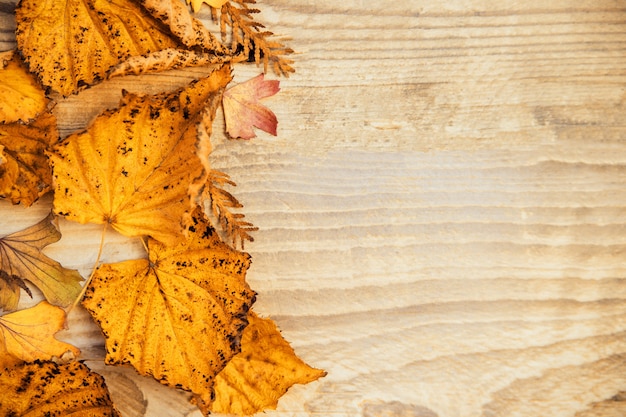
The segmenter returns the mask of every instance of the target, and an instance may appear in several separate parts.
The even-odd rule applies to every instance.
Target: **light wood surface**
[[[294,387],[267,416],[459,417],[566,416],[623,416],[626,412],[626,4],[619,0],[544,1],[402,1],[260,0],[261,18],[273,32],[292,37],[297,73],[281,82],[282,93],[265,101],[279,116],[279,137],[263,136],[248,142],[232,142],[216,134],[212,163],[239,183],[232,191],[244,204],[247,217],[260,229],[247,249],[254,258],[248,281],[259,294],[256,311],[274,318],[299,355],[310,364],[328,370],[328,376],[312,384]],[[124,416],[200,416],[184,397],[123,369],[105,369],[98,360],[102,339],[83,311],[72,314],[66,338],[82,347],[91,366],[105,373]],[[103,107],[114,107],[122,89],[158,91],[173,88],[203,71],[194,70],[111,81],[60,102],[56,109],[63,135],[84,127]],[[96,256],[100,228],[60,222],[65,237],[46,252],[66,265],[88,273]],[[32,209],[20,210],[0,204],[0,230],[3,234],[39,219],[49,210],[49,198]],[[141,251],[137,243],[110,233],[105,247],[104,262],[126,259]],[[12,3],[1,3],[1,49],[13,48]],[[255,66],[237,69],[236,82],[259,72]]]

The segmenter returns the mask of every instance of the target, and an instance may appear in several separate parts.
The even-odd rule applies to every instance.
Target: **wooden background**
[[[232,142],[216,134],[212,163],[239,183],[233,192],[245,205],[245,214],[261,229],[247,248],[254,258],[248,281],[259,293],[256,310],[275,319],[300,356],[312,365],[326,369],[329,375],[316,383],[294,387],[267,416],[451,417],[456,416],[626,416],[626,2],[615,0],[438,1],[260,0],[261,20],[276,33],[292,37],[297,73],[281,83],[282,93],[265,101],[279,117],[279,137],[264,135],[250,142]],[[121,369],[105,369],[98,361],[103,340],[83,312],[70,316],[70,330],[64,337],[81,346],[92,366],[109,377],[114,395],[125,416],[200,416],[183,396]],[[116,106],[121,88],[159,91],[179,86],[202,69],[106,83],[61,102],[56,109],[64,135],[81,128],[104,107]],[[88,274],[96,255],[100,228],[61,222],[64,238],[46,252],[67,265]],[[51,202],[45,199],[33,209],[16,211],[6,204],[0,205],[0,232],[4,234],[44,217]],[[137,243],[110,233],[102,260],[109,262],[133,256]],[[1,50],[13,48],[13,1],[0,3]],[[237,71],[238,82],[259,72],[254,66]]]

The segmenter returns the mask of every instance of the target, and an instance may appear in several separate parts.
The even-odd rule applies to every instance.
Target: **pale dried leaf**
[[[205,52],[210,52],[215,55],[224,56],[227,52],[220,42],[212,35],[200,21],[193,17],[186,6],[179,0],[138,0],[152,16],[158,19],[165,24],[178,39],[188,48],[199,48]]]
[[[0,368],[24,361],[29,362],[37,359],[44,360],[65,357],[68,352],[75,358],[80,354],[79,349],[71,345],[55,339],[54,335],[64,327],[66,316],[64,310],[43,301],[33,307],[6,314],[0,317]]]
[[[5,273],[4,280],[7,284],[9,289],[17,290],[25,287],[23,280],[28,281],[40,289],[47,300],[54,305],[69,306],[76,298],[80,292],[82,278],[77,271],[64,268],[61,264],[45,255],[41,249],[61,239],[61,234],[52,222],[54,217],[51,213],[40,222],[28,228],[6,236],[0,239],[0,269]],[[12,303],[0,305],[4,309],[8,310],[17,308],[16,300],[12,297],[6,300]]]

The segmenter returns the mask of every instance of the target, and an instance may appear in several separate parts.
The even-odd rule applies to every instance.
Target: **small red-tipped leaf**
[[[274,95],[280,90],[278,80],[264,80],[264,75],[261,74],[251,79],[226,90],[223,97],[223,103],[226,127],[227,133],[234,138],[250,139],[256,136],[253,127],[258,128],[266,132],[276,136],[277,123],[277,119],[274,113],[258,101],[262,99]]]

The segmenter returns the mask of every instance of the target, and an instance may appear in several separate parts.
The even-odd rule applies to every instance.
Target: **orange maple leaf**
[[[61,342],[54,338],[54,334],[63,328],[66,316],[63,310],[44,301],[33,307],[6,314],[0,317],[0,368],[24,361],[29,362],[37,359],[46,360],[65,357],[68,353],[75,358],[80,354],[79,349],[69,344]]]
[[[250,415],[268,409],[275,409],[279,398],[294,384],[306,384],[326,375],[325,371],[313,368],[298,358],[289,344],[282,336],[280,332],[272,320],[260,318],[252,310],[248,316],[249,324],[244,331],[241,339],[242,351],[234,357],[218,375],[215,380],[215,399],[212,403],[203,405],[211,412],[242,415]]]
[[[65,307],[70,305],[80,295],[82,276],[75,270],[67,269],[57,262],[42,253],[42,249],[60,239],[62,235],[52,222],[54,217],[52,213],[40,222],[24,230],[0,238],[0,293],[0,308],[7,310],[15,309],[19,300],[20,288],[30,293],[24,281],[28,281],[40,289],[45,297],[50,303]]]
[[[169,248],[154,240],[148,240],[149,258],[104,265],[97,270],[86,292],[83,304],[99,324],[106,338],[106,364],[131,364],[141,375],[151,375],[162,383],[194,392],[205,401],[210,401],[214,377],[240,349],[239,340],[246,322],[246,315],[256,296],[245,281],[245,275],[250,263],[248,254],[231,249],[221,241],[199,208],[193,215],[193,222],[189,229],[189,239],[184,243]]]
[[[70,136],[56,148],[51,157],[55,182],[54,210],[68,219],[82,223],[110,224],[114,229],[127,236],[149,236],[172,245],[181,241],[185,221],[197,203],[190,188],[196,181],[203,181],[204,163],[196,154],[198,125],[204,123],[205,128],[210,127],[224,88],[231,78],[229,66],[224,66],[207,77],[175,92],[153,96],[126,94],[117,110],[103,112],[86,131]]]
[[[87,366],[79,362],[64,364],[59,364],[49,361],[36,361],[32,363],[23,363],[0,371],[0,391],[4,394],[0,403],[0,416],[60,416],[65,415],[99,417],[121,417],[113,405],[103,377],[96,373],[90,371]]]
[[[263,73],[247,81],[237,85],[225,91],[223,98],[223,106],[227,133],[234,138],[250,139],[256,136],[252,127],[256,127],[275,136],[277,127],[277,119],[274,113],[259,102],[259,100],[273,95],[280,90],[279,85],[279,81],[275,80],[265,81]]]

